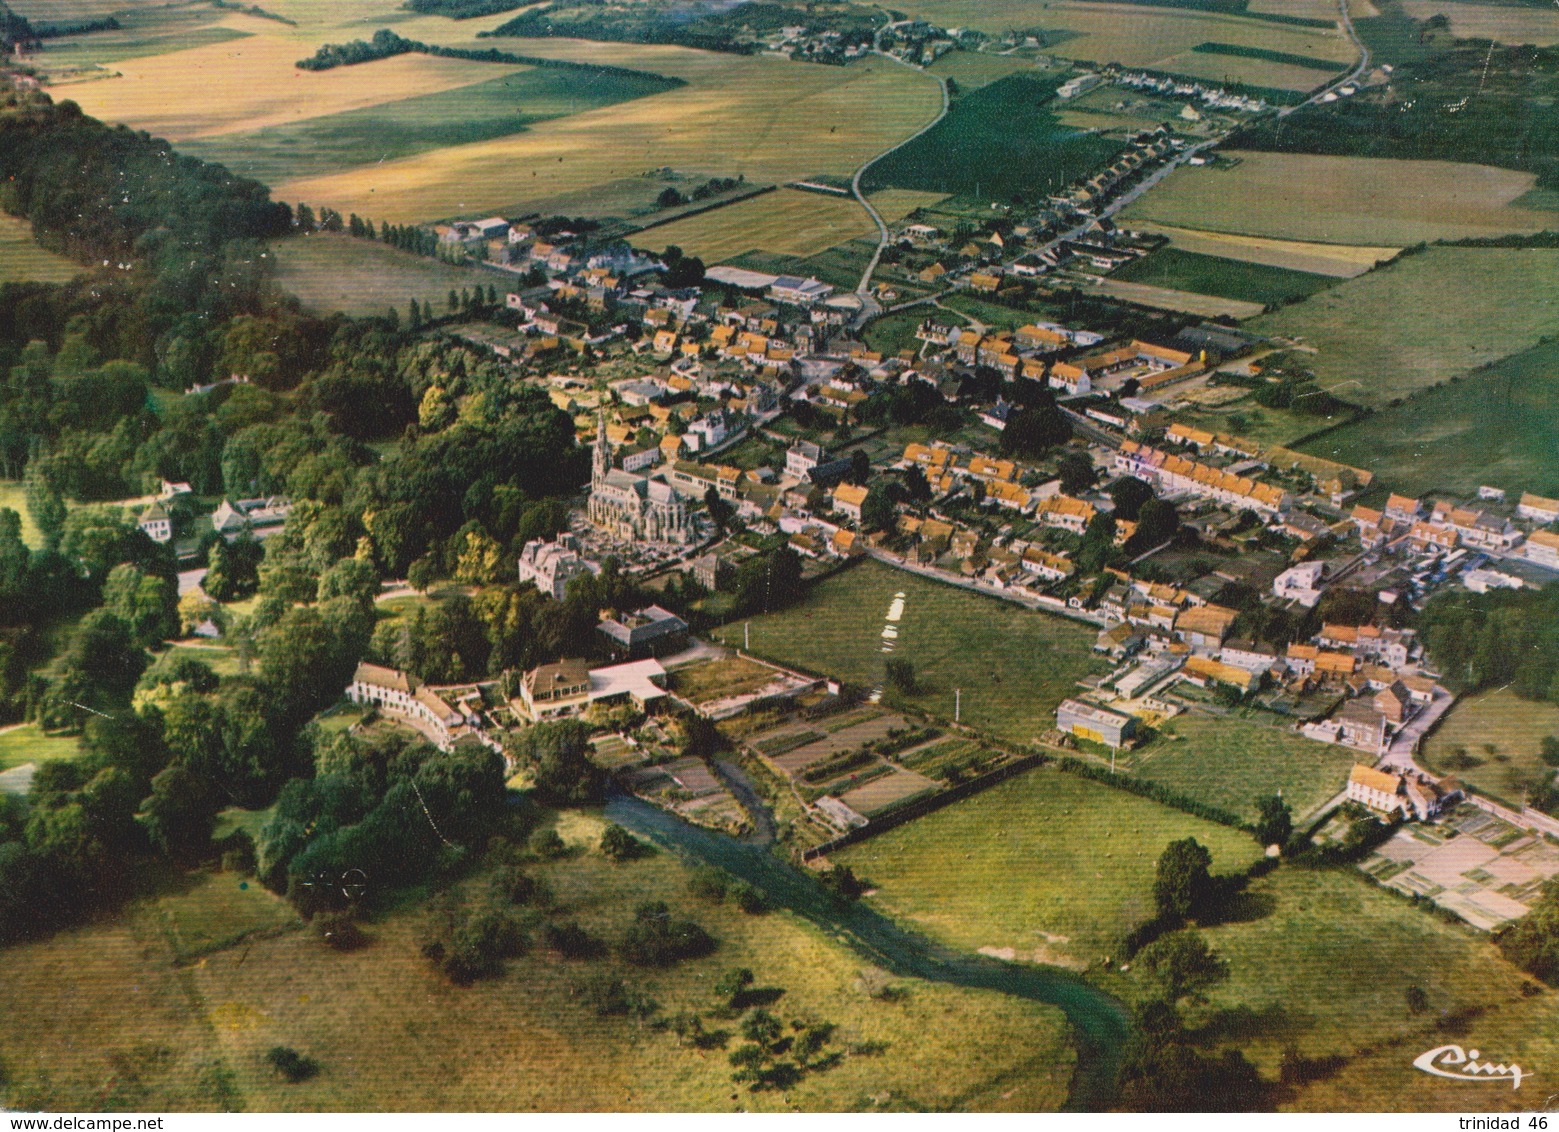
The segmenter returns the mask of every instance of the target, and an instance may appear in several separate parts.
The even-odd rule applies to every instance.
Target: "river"
[[[1131,1029],[1127,1011],[1119,1001],[1067,971],[1043,966],[1013,964],[954,949],[906,928],[863,903],[842,901],[828,892],[813,877],[782,860],[761,845],[742,842],[693,825],[631,796],[616,796],[606,805],[607,816],[635,833],[687,859],[717,867],[760,890],[771,904],[791,911],[818,926],[870,962],[898,976],[996,991],[1055,1006],[1062,1010],[1071,1026],[1078,1055],[1067,1105],[1068,1110],[1093,1111],[1106,1109],[1113,1099],[1124,1048]]]

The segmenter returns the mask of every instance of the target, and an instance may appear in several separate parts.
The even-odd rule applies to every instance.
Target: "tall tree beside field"
[[[1158,861],[1153,893],[1160,916],[1180,920],[1193,919],[1206,909],[1212,893],[1213,885],[1210,870],[1212,859],[1210,852],[1192,837],[1169,843]]]

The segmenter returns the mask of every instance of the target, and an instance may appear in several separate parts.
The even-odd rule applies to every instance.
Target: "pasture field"
[[[1447,923],[1349,870],[1284,867],[1251,883],[1230,922],[1203,929],[1209,944],[1229,962],[1230,977],[1193,1016],[1212,1036],[1238,1046],[1270,1077],[1275,1077],[1284,1047],[1293,1046],[1302,1056],[1347,1058],[1338,1076],[1287,1097],[1284,1107],[1326,1110],[1336,1082],[1348,1080],[1358,1092],[1352,1103],[1361,1111],[1402,1108],[1465,1109],[1470,1086],[1426,1093],[1411,1062],[1425,1050],[1450,1041],[1500,1053],[1502,1061],[1514,1053],[1478,1009],[1505,1008],[1521,999],[1522,975],[1503,961],[1487,937],[1464,925]],[[1522,1098],[1507,1086],[1477,1088],[1477,1103],[1505,1106]],[[1429,1010],[1415,1017],[1406,1007],[1406,993],[1414,985],[1428,992]],[[1355,1071],[1354,1057],[1368,1058],[1381,1074],[1372,1081]],[[1385,1046],[1398,1055],[1383,1065],[1370,1055]],[[1554,995],[1545,995],[1550,1018]]]
[[[1133,225],[1139,230],[1169,237],[1173,247],[1182,251],[1337,278],[1353,278],[1398,253],[1399,248],[1378,246],[1354,246],[1263,238],[1183,228],[1149,222],[1138,222]]]
[[[1450,18],[1450,32],[1458,38],[1489,39],[1502,43],[1546,46],[1559,43],[1559,9],[1534,5],[1485,3],[1474,0],[1401,0],[1403,10],[1414,19],[1423,20],[1440,13]]]
[[[82,270],[77,264],[40,246],[34,241],[30,225],[25,220],[0,212],[0,283],[40,282],[51,283],[63,282],[72,278]]]
[[[1170,246],[1130,263],[1110,275],[1112,279],[1146,284],[1249,302],[1269,304],[1311,295],[1333,284],[1334,280],[1321,275],[1190,252]]]
[[[319,72],[297,70],[295,62],[309,53],[308,46],[291,37],[265,31],[241,39],[125,61],[115,66],[116,77],[71,87],[71,95],[87,113],[110,123],[124,123],[176,142],[234,132],[248,132],[443,91],[497,78],[517,70],[510,66],[412,54]],[[284,26],[250,18],[247,25]]]
[[[747,251],[757,250],[777,254],[804,257],[820,253],[839,244],[877,231],[868,214],[853,198],[782,188],[770,193],[651,228],[635,238],[638,244],[658,249],[672,244],[713,264]],[[890,224],[902,219],[917,208],[945,199],[941,194],[888,189],[869,197]]]
[[[60,759],[74,758],[79,752],[78,737],[74,735],[48,735],[34,724],[24,724],[0,729],[0,771],[5,771],[21,765]]]
[[[1029,199],[1060,188],[1112,159],[1121,149],[1120,143],[1060,125],[1052,98],[1060,76],[1036,72],[1013,74],[954,98],[947,116],[929,131],[872,165],[863,181],[870,187],[892,187],[971,196],[984,201],[1022,195]]]
[[[203,159],[219,162],[236,172],[269,183],[297,177],[323,175],[371,163],[402,158],[437,149],[516,134],[540,122],[665,92],[671,85],[657,76],[597,74],[542,68],[508,69],[509,73],[461,87],[250,132],[229,133],[185,143],[180,150]]]
[[[12,1022],[0,1039],[12,1101],[49,1109],[457,1110],[782,1110],[787,1106],[835,1111],[872,1107],[871,1096],[890,1096],[893,1108],[1053,1110],[1064,1100],[1073,1057],[1060,1011],[1001,995],[895,979],[896,995],[873,999],[859,985],[864,961],[785,913],[748,917],[731,906],[690,901],[687,869],[668,854],[614,866],[594,852],[602,824],[593,815],[563,814],[558,829],[583,855],[534,867],[556,896],[558,916],[614,942],[640,900],[662,899],[693,916],[721,942],[713,957],[647,972],[607,959],[569,962],[539,948],[509,963],[505,975],[461,989],[438,977],[419,953],[424,913],[408,906],[366,924],[369,945],[351,954],[331,951],[306,931],[280,929],[210,953],[194,966],[175,967],[176,942],[216,913],[228,922],[238,877],[216,873],[185,894],[145,902],[114,920],[9,949],[0,1005]],[[881,1042],[877,1055],[850,1054],[833,1070],[812,1075],[787,1094],[738,1092],[723,1052],[701,1053],[631,1018],[598,1016],[586,990],[615,977],[659,1003],[663,1016],[714,1008],[713,984],[727,969],[751,967],[760,987],[783,988],[776,1012],[836,1023],[838,1049]],[[320,1075],[298,1086],[281,1082],[263,1061],[265,1050],[287,1044],[319,1060]],[[252,883],[240,896],[275,902]]]
[[[1170,841],[1193,836],[1213,853],[1215,872],[1233,872],[1245,869],[1261,852],[1250,835],[1194,817],[1142,797],[1060,771],[1040,768],[832,855],[877,890],[871,901],[885,912],[919,926],[937,938],[963,948],[1012,949],[1017,958],[1074,967],[1091,967],[1118,950],[1124,935],[1154,914],[1152,890],[1157,859]]]
[[[1247,7],[1250,12],[1333,22],[1337,19],[1338,11],[1336,5],[1327,0],[1251,0]]]
[[[1489,794],[1519,807],[1527,795],[1536,793],[1553,769],[1541,759],[1542,740],[1550,736],[1559,737],[1559,705],[1522,699],[1506,688],[1467,696],[1454,707],[1424,744],[1424,762],[1438,773],[1453,774],[1485,794]]]
[[[1283,154],[1251,151],[1228,151],[1241,162],[1236,168],[1181,167],[1123,212],[1123,219],[1266,238],[1352,245],[1408,245],[1424,241],[1536,231],[1559,226],[1559,213],[1515,205],[1535,185],[1535,174],[1453,162]]]
[[[1146,306],[1192,314],[1207,318],[1228,316],[1238,319],[1250,318],[1263,312],[1264,304],[1246,300],[1225,298],[1150,284],[1112,278],[1100,278],[1081,281],[1078,288],[1084,292],[1099,294]]]
[[[166,0],[63,0],[8,0],[7,6],[25,19],[46,22],[52,20],[93,18],[160,7]]]
[[[1035,71],[1036,67],[1034,60],[1026,56],[987,52],[952,50],[941,56],[928,69],[932,74],[951,79],[962,89],[975,90],[1014,73]]]
[[[1559,330],[1559,250],[1485,249],[1434,247],[1254,321],[1250,328],[1258,333],[1298,339],[1318,351],[1312,362],[1320,384],[1343,399],[1376,408],[1528,348]]]
[[[32,59],[54,82],[72,72],[89,70],[116,62],[175,52],[240,39],[266,27],[267,22],[210,8],[189,6],[123,11],[114,16],[123,25],[118,29],[47,39]]]
[[[330,233],[316,233],[303,238],[294,237],[271,244],[277,264],[277,282],[311,308],[325,312],[339,311],[355,316],[382,314],[392,306],[404,320],[411,297],[432,304],[435,314],[447,313],[447,291],[476,286],[506,286],[506,277],[488,269],[456,266],[404,252],[379,242]]]
[[[1305,452],[1354,464],[1365,462],[1393,487],[1419,496],[1435,491],[1470,493],[1484,483],[1513,493],[1528,490],[1547,495],[1559,495],[1559,426],[1552,409],[1559,397],[1559,342],[1548,342],[1468,374],[1459,381],[1427,390],[1302,445]]]
[[[1126,67],[1148,67],[1209,41],[1264,49],[1351,63],[1356,53],[1338,29],[1298,26],[1200,10],[1084,0],[1013,0],[997,5],[985,0],[911,0],[899,7],[915,18],[927,19],[947,27],[970,27],[998,35],[1016,27],[1072,32],[1073,37],[1047,49],[1053,54],[1100,63],[1116,62]]]
[[[752,653],[873,688],[884,679],[883,629],[895,593],[907,595],[891,656],[911,661],[921,688],[902,703],[951,720],[956,690],[961,689],[962,723],[1009,742],[1028,743],[1054,725],[1053,708],[1072,691],[1075,681],[1100,667],[1090,653],[1095,634],[1089,627],[925,579],[870,560],[817,584],[796,607],[751,619]],[[713,634],[728,646],[742,643],[742,623],[733,623]]]
[[[1355,410],[1348,410],[1345,418],[1311,416],[1287,410],[1262,407],[1248,396],[1219,409],[1176,406],[1175,419],[1184,424],[1217,432],[1228,432],[1266,447],[1285,446],[1358,414]]]
[[[661,167],[713,169],[757,183],[777,183],[824,174],[849,174],[863,161],[909,135],[935,115],[941,102],[935,81],[904,67],[877,60],[845,68],[663,47],[550,40],[497,39],[482,43],[520,53],[621,65],[686,79],[689,85],[668,93],[543,123],[515,136],[454,147],[329,176],[289,180],[276,187],[281,198],[331,202],[337,209],[405,222],[514,206],[578,191]]]
[[[1337,745],[1320,743],[1278,728],[1238,719],[1217,719],[1186,713],[1164,724],[1163,734],[1143,753],[1136,755],[1135,776],[1161,784],[1204,803],[1230,811],[1244,820],[1255,820],[1257,798],[1280,792],[1299,818],[1344,788],[1355,755]]]
[[[1434,1110],[1448,1112],[1465,1110],[1469,1103],[1467,1084],[1436,1078],[1406,1069],[1426,1049],[1459,1039],[1450,1036],[1463,1028],[1466,1032],[1460,1043],[1484,1050],[1499,1050],[1500,1061],[1527,1066],[1551,1066],[1559,1061],[1559,1040],[1552,1022],[1557,1004],[1553,992],[1541,993],[1537,983],[1527,982],[1534,996],[1506,996],[1481,1012],[1474,1021],[1446,1029],[1404,1026],[1387,1041],[1372,1043],[1337,1074],[1304,1090],[1287,1108],[1317,1112]],[[1479,1111],[1529,1112],[1533,1101],[1515,1089],[1487,1086],[1478,1088]],[[1458,984],[1457,999],[1479,1006],[1475,989]]]

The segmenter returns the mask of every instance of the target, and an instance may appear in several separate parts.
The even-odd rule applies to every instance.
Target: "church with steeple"
[[[606,434],[604,414],[600,414],[593,452],[592,482],[587,515],[592,524],[613,537],[623,540],[686,544],[696,541],[696,528],[686,503],[664,479],[630,473],[616,467],[612,446]]]

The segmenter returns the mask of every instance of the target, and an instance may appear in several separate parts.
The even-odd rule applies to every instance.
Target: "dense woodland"
[[[564,604],[506,585],[517,546],[560,529],[587,465],[570,420],[538,390],[506,380],[491,363],[460,346],[403,335],[395,320],[310,317],[271,283],[262,240],[291,234],[297,218],[258,184],[174,154],[163,141],[87,119],[73,104],[7,90],[0,108],[0,205],[32,222],[41,241],[98,267],[67,284],[0,287],[0,473],[26,478],[28,507],[44,545],[28,549],[15,511],[0,510],[0,717],[82,730],[83,756],[43,768],[26,813],[9,801],[0,820],[0,938],[45,929],[123,895],[137,859],[202,853],[219,808],[268,805],[288,781],[310,778],[319,761],[386,763],[370,785],[359,775],[353,801],[296,801],[296,807],[324,806],[310,828],[328,843],[299,867],[361,841],[325,831],[355,828],[413,873],[422,859],[395,830],[406,778],[458,834],[472,798],[502,794],[500,759],[458,760],[422,749],[390,755],[349,751],[355,739],[323,744],[307,721],[339,696],[358,660],[370,654],[433,679],[477,677],[592,649],[597,609],[635,596],[610,569]],[[219,608],[179,609],[171,550],[148,539],[114,501],[155,489],[162,478],[188,482],[205,497],[287,494],[296,507],[285,530],[265,544],[207,538],[208,584],[224,600],[258,595],[252,614],[235,620]],[[484,586],[478,599],[452,601],[376,635],[373,602],[381,577],[455,578]],[[218,680],[205,665],[156,652],[187,616],[216,616],[254,659],[247,675]],[[237,374],[251,379],[189,395],[182,391]]]

